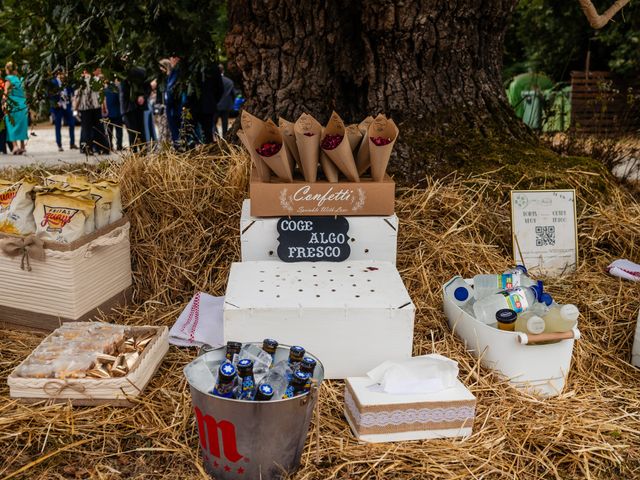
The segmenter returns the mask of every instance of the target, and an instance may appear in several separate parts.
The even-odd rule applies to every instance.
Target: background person
[[[121,111],[119,93],[119,86],[120,82],[115,78],[113,82],[108,82],[104,89],[104,103],[103,107],[105,112],[106,126],[106,132],[109,146],[111,150],[116,150],[121,151],[123,148],[123,121]],[[115,137],[115,149],[114,146],[114,135]]]
[[[49,95],[50,103],[50,112],[52,115],[55,128],[56,143],[60,152],[64,150],[62,146],[62,137],[61,133],[63,122],[66,123],[69,129],[70,149],[77,149],[75,142],[75,119],[73,115],[72,100],[74,91],[70,86],[66,85],[66,76],[64,70],[59,70],[51,81],[51,94]]]
[[[174,54],[169,58],[171,69],[168,75],[166,87],[164,95],[164,101],[169,129],[172,143],[177,147],[180,139],[180,132],[182,125],[182,110],[185,105],[185,99],[180,90],[178,85],[180,73],[179,62],[180,64],[180,57]]]
[[[83,73],[83,80],[81,86],[76,93],[75,99],[76,107],[80,114],[81,126],[81,132],[80,147],[81,151],[87,155],[98,153],[109,153],[108,144],[103,123],[101,122],[103,109],[100,100],[100,93],[102,90],[102,76],[100,68],[96,68],[92,76],[86,69]]]
[[[127,76],[120,84],[120,105],[124,123],[127,128],[129,139],[129,147],[134,151],[139,151],[142,145],[148,141],[145,135],[144,113],[147,108],[147,100],[149,93],[149,85],[146,79],[146,69],[134,66],[128,70]]]
[[[217,105],[217,110],[214,119],[214,126],[217,134],[217,123],[219,117],[221,121],[222,138],[227,137],[229,113],[233,109],[235,100],[235,86],[233,81],[224,75],[224,68],[222,64],[218,66],[221,75],[223,86],[223,91],[220,99]]]
[[[12,62],[8,62],[5,67],[6,72],[4,93],[5,123],[7,141],[14,144],[13,155],[21,155],[26,152],[25,141],[28,140],[28,108],[22,78],[18,77],[18,70]]]

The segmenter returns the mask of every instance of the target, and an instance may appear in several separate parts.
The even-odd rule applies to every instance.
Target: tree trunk
[[[400,180],[416,181],[438,166],[436,158],[425,158],[424,139],[429,134],[454,134],[461,124],[466,130],[486,135],[497,132],[526,139],[527,134],[515,119],[506,101],[501,76],[504,34],[517,0],[462,0],[455,2],[436,0],[407,0],[400,2],[382,0],[339,2],[298,2],[294,0],[274,0],[263,2],[236,0],[229,2],[230,31],[226,40],[228,56],[242,73],[247,110],[261,117],[283,117],[293,121],[305,110],[324,122],[334,108],[348,122],[357,122],[367,115],[382,112],[393,117],[400,126],[401,135],[392,166]]]

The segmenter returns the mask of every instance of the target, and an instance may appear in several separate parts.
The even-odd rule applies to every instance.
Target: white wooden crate
[[[348,216],[349,232],[351,252],[349,260],[364,260],[387,261],[395,264],[396,260],[398,225],[398,217],[394,214],[389,216]],[[253,217],[250,213],[250,200],[246,199],[243,203],[240,227],[242,261],[256,261],[267,260],[280,261],[277,254],[278,240],[277,224],[280,217]]]
[[[325,367],[325,377],[334,379],[362,375],[385,360],[399,360],[411,357],[415,308],[395,266],[388,262],[352,261],[337,263],[324,262],[310,263],[291,263],[264,261],[235,263],[231,267],[224,308],[224,339],[245,342],[273,338],[282,343],[303,346],[322,361]]]

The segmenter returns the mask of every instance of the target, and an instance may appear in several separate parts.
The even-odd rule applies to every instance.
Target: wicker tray
[[[141,394],[161,364],[163,359],[169,348],[167,327],[131,327],[127,328],[127,333],[142,333],[153,331],[157,333],[143,351],[131,370],[126,376],[118,378],[99,379],[89,378],[76,379],[30,378],[20,377],[15,374],[19,366],[6,379],[10,389],[10,397],[15,398],[24,403],[32,403],[44,401],[51,403],[64,403],[69,402],[73,405],[82,406],[91,406],[105,404],[120,406],[133,406],[133,400]],[[28,358],[20,364],[26,362]]]

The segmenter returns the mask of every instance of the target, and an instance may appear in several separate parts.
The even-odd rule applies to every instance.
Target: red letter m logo
[[[234,463],[244,457],[238,453],[237,446],[235,427],[230,421],[216,421],[213,417],[203,414],[199,408],[195,406],[195,412],[198,426],[201,445],[205,451],[207,448],[207,442],[209,452],[220,459],[220,446],[218,430],[220,430],[222,437],[222,444],[225,457],[230,461]]]

